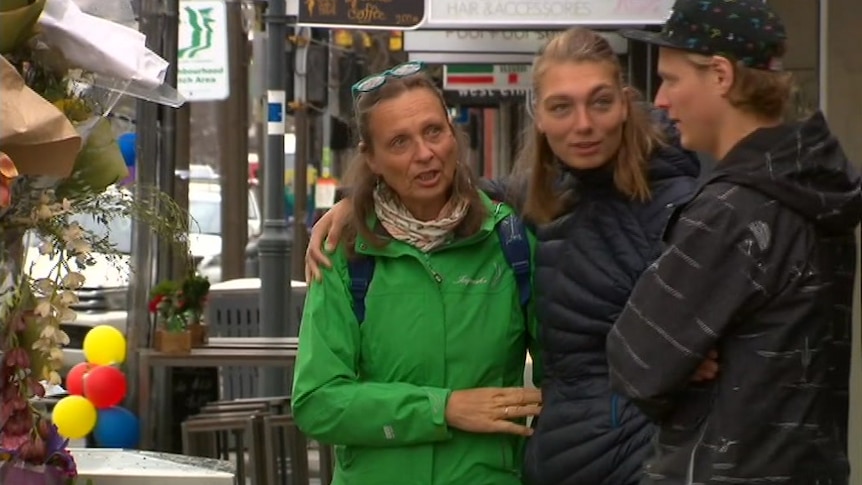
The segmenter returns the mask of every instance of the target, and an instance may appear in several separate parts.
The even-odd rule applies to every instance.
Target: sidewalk
[[[309,485],[320,485],[321,483],[319,478],[320,464],[318,449],[315,447],[308,450],[308,463],[310,479]],[[70,448],[86,448],[86,442],[83,438],[79,440],[70,440],[69,445]],[[236,458],[235,454],[230,454],[230,461],[234,463]],[[251,479],[246,479],[246,485],[252,485]],[[249,466],[249,464],[246,457],[246,465]]]

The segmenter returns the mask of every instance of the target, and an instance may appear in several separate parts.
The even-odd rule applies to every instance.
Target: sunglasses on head
[[[384,85],[388,79],[395,79],[410,76],[425,70],[425,64],[420,61],[410,61],[396,66],[383,72],[371,75],[359,81],[352,86],[351,90],[354,100],[363,94],[375,91]]]

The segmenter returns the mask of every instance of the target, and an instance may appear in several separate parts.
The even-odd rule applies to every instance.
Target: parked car
[[[189,184],[189,211],[194,221],[190,226],[190,247],[199,273],[209,278],[212,283],[221,282],[221,253],[222,247],[221,206],[222,202],[221,189],[218,180],[210,181],[195,180]],[[262,213],[257,198],[255,189],[250,188],[248,194],[248,213],[247,232],[249,241],[259,237],[262,227]]]

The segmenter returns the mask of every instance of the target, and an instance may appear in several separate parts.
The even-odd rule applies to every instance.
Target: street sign
[[[226,99],[230,93],[228,56],[227,19],[225,2],[217,0],[181,0],[179,4],[178,48],[177,65],[177,88],[180,94],[189,101],[210,101]]]
[[[360,29],[409,29],[416,28],[423,22],[425,15],[425,2],[421,0],[300,0],[298,16],[298,24],[331,28],[335,27]]]
[[[561,31],[515,31],[449,30],[417,30],[404,32],[404,50],[408,52],[432,51],[437,52],[460,52],[519,53],[535,55],[547,42]],[[615,52],[620,55],[627,53],[628,45],[627,41],[617,33],[604,32],[600,34],[608,40]]]
[[[577,25],[593,27],[604,26],[629,26],[655,24],[664,24],[675,0],[428,0],[428,17],[422,28],[470,28],[474,29],[503,28],[549,28],[556,26],[568,28]]]
[[[488,90],[525,91],[530,88],[531,76],[531,66],[527,64],[496,65],[486,64],[462,64],[456,65],[446,64],[444,68],[444,90],[462,90],[481,91]]]
[[[531,64],[535,58],[535,54],[508,54],[486,53],[458,53],[436,52],[408,52],[408,59],[411,61],[420,61],[430,64],[503,64]]]

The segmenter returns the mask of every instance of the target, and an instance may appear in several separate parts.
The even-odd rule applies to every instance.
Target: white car
[[[199,273],[209,278],[211,283],[221,282],[221,254],[222,248],[221,205],[222,199],[220,186],[217,180],[193,180],[189,186],[189,212],[194,221],[190,225],[189,244]],[[254,192],[250,188],[248,195],[247,233],[250,240],[259,236],[262,228],[262,219],[261,210]]]

